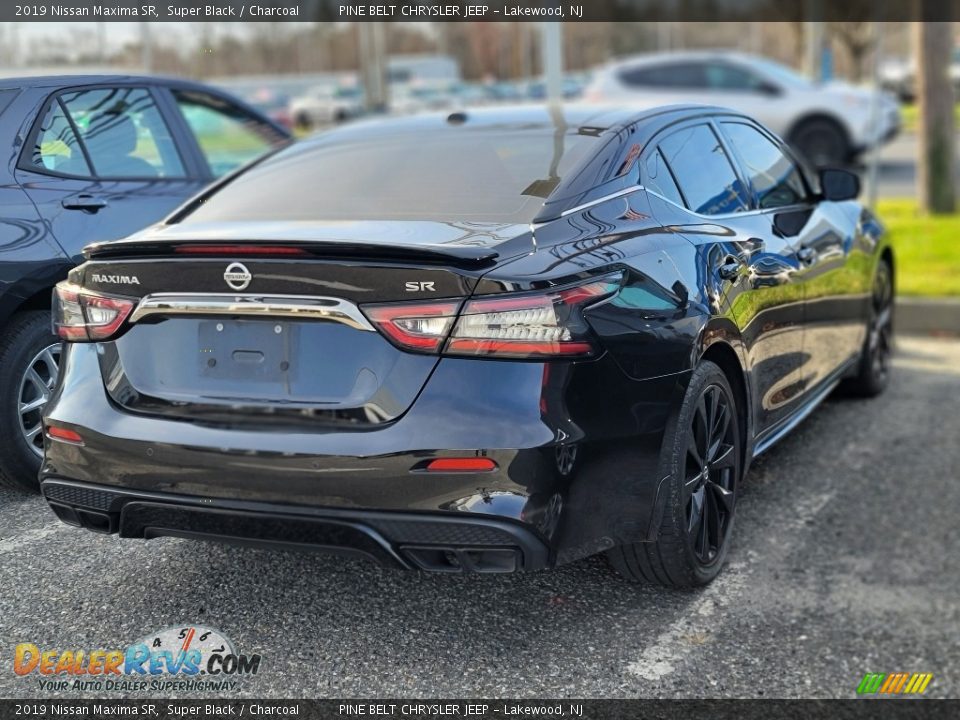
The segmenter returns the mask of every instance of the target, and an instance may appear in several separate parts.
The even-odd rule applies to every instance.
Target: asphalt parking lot
[[[681,593],[625,583],[599,558],[550,572],[512,576],[431,576],[382,570],[372,565],[309,554],[281,553],[175,540],[121,541],[60,525],[39,498],[0,493],[0,697],[49,697],[34,677],[20,678],[11,671],[14,646],[21,641],[59,649],[121,647],[150,632],[172,625],[197,623],[222,629],[242,652],[263,655],[260,674],[242,681],[240,697],[633,697],[852,697],[865,672],[933,672],[927,696],[960,697],[960,523],[956,522],[960,498],[960,340],[900,338],[893,385],[877,401],[832,398],[790,437],[755,464],[743,489],[730,561],[720,579],[704,591]]]

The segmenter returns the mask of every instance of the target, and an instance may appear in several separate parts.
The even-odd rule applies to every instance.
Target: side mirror
[[[813,212],[811,209],[801,209],[776,213],[773,217],[773,226],[776,232],[780,237],[789,238],[798,236],[808,222]]]
[[[856,199],[860,193],[860,181],[858,176],[852,172],[840,169],[822,169],[819,173],[822,199],[832,201],[840,201]]]

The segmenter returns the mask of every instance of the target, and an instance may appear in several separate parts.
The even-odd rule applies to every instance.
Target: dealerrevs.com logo
[[[20,643],[15,648],[13,671],[18,676],[36,676],[41,691],[110,691],[125,692],[148,691],[232,691],[240,688],[239,678],[256,675],[261,667],[261,655],[239,653],[231,640],[217,629],[186,625],[169,627],[146,636],[122,649],[74,649],[42,648],[33,643]]]

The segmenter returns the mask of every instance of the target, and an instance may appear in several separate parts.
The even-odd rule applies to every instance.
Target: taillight
[[[584,307],[613,295],[619,287],[620,274],[560,290],[485,297],[468,301],[458,315],[460,301],[422,302],[365,305],[361,308],[371,322],[395,344],[406,350],[449,355],[518,358],[536,358],[545,356],[588,357],[595,355],[597,350],[582,312]]]
[[[77,342],[104,340],[114,335],[121,327],[133,309],[134,300],[87,292],[67,283],[60,283],[55,287],[53,319],[55,331],[64,340]]]
[[[437,353],[446,338],[455,319],[459,301],[452,302],[406,303],[364,306],[363,310],[369,319],[374,324],[396,344],[403,349],[432,353]]]
[[[458,355],[533,358],[544,356],[589,357],[598,353],[583,314],[584,307],[613,295],[619,287],[619,277],[609,276],[604,279],[553,292],[476,299],[468,302],[460,314],[445,349],[445,354]]]

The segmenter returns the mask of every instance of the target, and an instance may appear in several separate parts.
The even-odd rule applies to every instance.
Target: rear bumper
[[[637,382],[624,375],[609,355],[592,362],[540,364],[443,359],[409,410],[397,420],[371,430],[333,430],[301,425],[287,429],[202,423],[131,413],[115,405],[105,391],[95,345],[67,345],[61,361],[61,381],[46,409],[44,422],[78,432],[83,445],[48,440],[40,477],[45,493],[63,519],[130,538],[175,535],[358,552],[392,566],[442,568],[436,550],[464,553],[485,548],[514,550],[484,555],[473,564],[526,570],[572,561],[620,544],[653,539],[663,496],[659,457],[666,425],[690,374],[680,373]],[[432,458],[480,456],[494,461],[496,468],[485,472],[425,472],[422,467]],[[434,532],[441,528],[450,535],[419,535],[427,521]]]
[[[551,559],[547,544],[534,531],[520,523],[485,517],[315,508],[260,502],[223,500],[158,493],[138,492],[50,478],[42,482],[42,492],[57,516],[66,523],[104,534],[118,533],[120,537],[148,539],[164,536],[211,540],[273,548],[323,551],[363,557],[388,567],[446,572],[508,572],[548,568]]]

